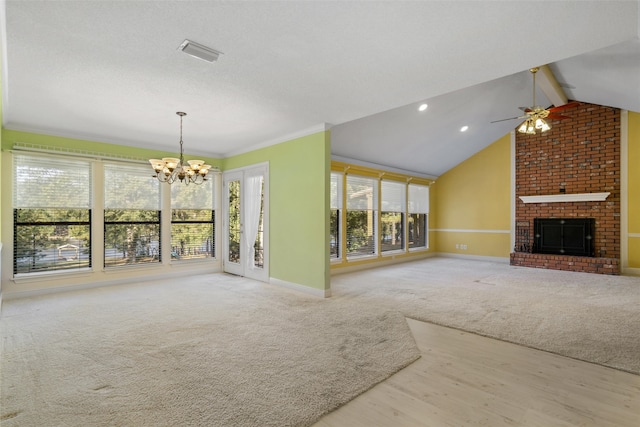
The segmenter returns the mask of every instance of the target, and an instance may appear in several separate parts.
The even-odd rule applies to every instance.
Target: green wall
[[[3,130],[3,110],[2,106],[3,94],[3,83],[2,79],[3,71],[2,61],[3,55],[2,49],[0,49],[0,147],[2,147],[3,140],[2,136]],[[0,148],[0,189],[4,190],[2,187],[2,151]],[[2,237],[2,231],[0,226],[0,248],[3,244]],[[2,209],[0,209],[0,225],[2,222]],[[0,288],[0,294],[1,292],[1,286]],[[2,43],[0,43],[1,48]]]
[[[331,157],[330,152],[330,132],[321,132],[314,134],[228,158],[223,160],[223,170],[229,170],[265,162],[269,162],[269,254],[270,260],[269,271],[272,278],[327,291],[330,287],[329,256],[329,184]]]
[[[328,251],[329,206],[330,136],[329,132],[318,133],[222,160],[203,158],[207,162],[224,170],[228,170],[263,162],[269,162],[270,218],[270,276],[279,280],[327,291],[330,285]],[[175,156],[175,152],[165,152],[119,145],[2,129],[2,150],[11,150],[17,142],[33,144],[55,150],[80,150],[110,155],[144,159]]]

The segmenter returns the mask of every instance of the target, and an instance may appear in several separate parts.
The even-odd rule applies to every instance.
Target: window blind
[[[91,266],[91,184],[92,162],[85,160],[30,154],[14,154],[13,159],[14,178],[13,195],[13,232],[13,274],[85,268]]]
[[[141,165],[115,164],[105,163],[104,168],[104,209],[152,210],[160,210],[160,182],[152,178],[152,174],[148,166]]]
[[[214,209],[215,202],[214,185],[216,177],[213,174],[207,177],[207,181],[199,185],[191,184],[187,185],[177,182],[171,186],[171,205],[172,209],[206,209],[210,210]]]
[[[89,209],[91,204],[91,173],[92,167],[91,162],[86,160],[59,158],[51,156],[46,156],[26,154],[15,154],[13,157],[14,171],[13,204],[14,208],[76,208]]]
[[[141,165],[104,163],[104,267],[115,267],[125,265],[161,262],[160,217],[160,182],[153,178],[147,166]]]
[[[381,210],[387,212],[406,212],[406,205],[405,201],[406,197],[406,184],[400,182],[390,181],[382,181],[381,186]]]
[[[377,179],[359,176],[347,175],[347,209],[352,210],[377,210]]]
[[[338,173],[331,173],[330,182],[330,209],[342,209],[342,175]]]
[[[177,182],[171,186],[171,205],[172,209],[171,224],[171,259],[176,260],[203,258],[210,258],[215,256],[215,214],[214,207],[215,201],[214,186],[216,175],[209,175],[207,180],[199,185],[191,184],[187,185]]]
[[[347,241],[346,243],[348,256],[358,256],[373,255],[376,253],[377,207],[378,179],[359,176],[347,175],[347,196],[346,229]]]
[[[409,213],[420,213],[429,214],[429,187],[427,186],[415,184],[409,184],[409,198],[408,203]]]

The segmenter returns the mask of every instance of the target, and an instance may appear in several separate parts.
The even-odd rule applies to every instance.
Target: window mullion
[[[171,185],[169,185],[161,184],[161,254],[162,264],[166,265],[170,264],[172,258],[171,255],[171,232],[172,228],[171,223],[172,210],[171,201]],[[182,182],[177,182],[172,185],[184,185]]]
[[[377,191],[373,193],[376,194],[377,204],[376,210],[378,214],[377,214],[374,222],[375,226],[374,232],[376,236],[376,245],[374,249],[375,254],[379,257],[382,255],[382,239],[381,234],[382,227],[381,223],[382,219],[382,179],[381,177],[376,180],[377,186]]]
[[[94,161],[92,169],[93,184],[92,189],[92,209],[91,214],[92,230],[91,230],[93,238],[91,251],[92,255],[93,266],[100,266],[100,270],[104,270],[104,241],[105,237],[104,230],[104,163],[101,161]]]

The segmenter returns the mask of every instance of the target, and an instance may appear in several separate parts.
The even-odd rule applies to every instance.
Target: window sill
[[[74,270],[53,271],[28,273],[20,273],[13,276],[12,281],[15,283],[20,283],[44,281],[48,281],[54,278],[86,276],[93,274],[94,272],[92,267],[85,268]]]
[[[182,266],[192,264],[199,264],[214,263],[218,261],[218,259],[217,258],[213,258],[209,257],[211,258],[202,258],[190,259],[176,260],[172,260],[170,263],[171,266]]]
[[[392,250],[386,251],[381,253],[381,257],[383,258],[391,256],[395,256],[404,254],[407,252],[403,249],[399,249],[397,250]]]
[[[356,261],[370,259],[374,259],[378,258],[378,255],[376,254],[371,254],[369,255],[365,255],[347,256],[346,262],[347,261],[348,262],[352,261]]]
[[[123,272],[123,271],[146,270],[155,270],[160,268],[164,265],[161,263],[152,263],[154,264],[148,263],[150,264],[135,264],[106,267],[103,267],[102,272],[106,273],[106,274]]]

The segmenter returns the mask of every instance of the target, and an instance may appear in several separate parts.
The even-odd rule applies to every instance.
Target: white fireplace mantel
[[[602,192],[598,193],[588,193],[566,194],[545,195],[529,196],[518,196],[525,203],[544,203],[567,202],[599,201],[604,201],[610,194],[610,192]]]

